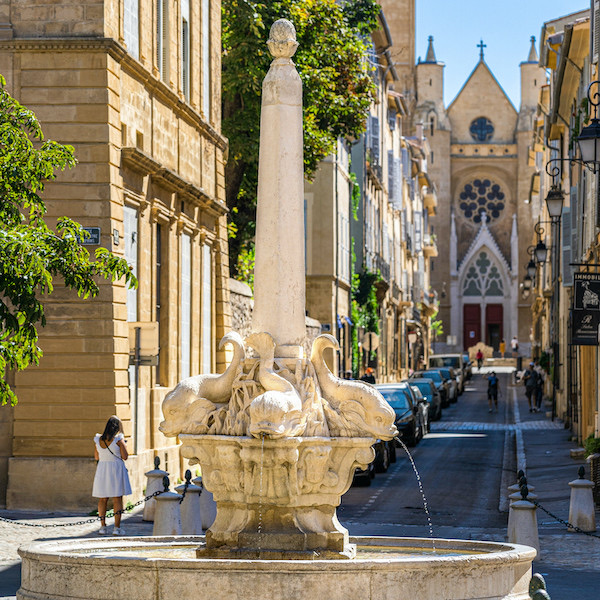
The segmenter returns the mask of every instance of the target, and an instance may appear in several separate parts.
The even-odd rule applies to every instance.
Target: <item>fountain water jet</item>
[[[18,599],[190,599],[209,589],[212,597],[233,600],[253,598],[363,599],[384,600],[405,596],[418,600],[432,597],[525,599],[534,550],[517,545],[435,540],[436,552],[431,551],[429,540],[398,538],[351,538],[337,518],[336,509],[351,483],[355,467],[365,468],[374,458],[372,446],[376,438],[388,440],[395,436],[394,411],[371,385],[335,378],[322,357],[326,348],[338,349],[336,339],[328,335],[318,336],[307,359],[304,355],[305,313],[301,81],[291,59],[297,46],[293,24],[283,19],[272,25],[268,46],[274,58],[263,85],[256,243],[255,294],[252,334],[244,342],[238,334],[229,334],[220,342],[234,345],[234,360],[223,375],[201,375],[184,380],[164,398],[161,431],[168,436],[180,436],[182,456],[202,466],[203,485],[214,494],[218,516],[204,537],[140,538],[35,543],[19,551],[23,559],[23,577]],[[246,358],[246,345],[256,353]]]

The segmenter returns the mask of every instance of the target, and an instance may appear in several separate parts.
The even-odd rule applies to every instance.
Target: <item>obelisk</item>
[[[281,357],[303,357],[302,345],[305,335],[305,268],[303,138],[302,117],[302,83],[291,58],[297,49],[296,34],[293,24],[284,18],[273,23],[267,44],[274,59],[263,82],[261,116],[255,249],[253,332],[268,332],[277,344],[275,355]]]

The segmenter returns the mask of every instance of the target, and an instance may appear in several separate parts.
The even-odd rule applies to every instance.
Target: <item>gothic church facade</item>
[[[437,215],[430,217],[440,255],[432,261],[431,286],[440,296],[440,315],[444,328],[444,341],[436,343],[435,352],[469,349],[480,340],[498,350],[501,341],[517,336],[522,353],[528,355],[531,320],[530,302],[522,297],[520,286],[529,257],[527,249],[532,243],[534,226],[530,200],[534,167],[529,165],[529,150],[539,90],[546,82],[545,72],[539,66],[533,39],[528,59],[521,63],[521,107],[517,111],[486,63],[482,43],[478,62],[455,99],[446,108],[443,98],[443,63],[437,61],[431,36],[425,61],[419,61],[416,67],[416,104],[415,123],[423,122],[431,149],[428,171],[437,189],[438,201]]]

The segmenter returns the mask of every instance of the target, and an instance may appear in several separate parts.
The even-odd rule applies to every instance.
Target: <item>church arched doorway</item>
[[[504,283],[500,268],[493,256],[486,248],[482,248],[475,255],[466,270],[462,284],[463,316],[463,346],[465,350],[481,341],[498,351],[501,340],[505,337],[504,330]]]

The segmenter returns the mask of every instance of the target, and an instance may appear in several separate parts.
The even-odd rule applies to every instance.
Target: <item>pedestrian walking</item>
[[[493,409],[498,410],[498,388],[499,380],[495,372],[493,371],[486,376],[486,378],[488,381],[488,388],[487,392],[488,398],[489,413],[493,413]]]
[[[504,358],[506,350],[506,343],[504,339],[502,339],[499,345],[499,351],[502,358]]]
[[[546,376],[546,372],[536,359],[534,369],[537,374],[537,386],[535,392],[535,405],[536,411],[540,411],[543,398],[544,387]]]
[[[115,523],[112,535],[124,535],[121,525],[121,511],[123,507],[123,496],[128,495],[132,492],[127,469],[124,461],[129,457],[124,437],[122,422],[118,417],[113,415],[108,419],[103,433],[94,435],[94,456],[98,462],[93,484],[92,495],[98,499],[98,514],[101,520],[101,526],[98,532],[101,536],[107,534],[106,517],[108,499],[112,497]]]
[[[511,343],[511,348],[513,356],[516,357],[518,354],[519,345],[518,340],[516,336],[513,336],[510,343]]]
[[[365,374],[361,377],[361,380],[368,383],[373,384],[377,383],[376,382],[373,369],[371,367],[367,367]]]
[[[484,356],[480,348],[477,352],[476,357],[477,362],[478,370],[482,370],[481,369],[483,365],[483,360]]]
[[[538,386],[538,374],[534,369],[535,365],[532,361],[529,366],[525,371],[523,377],[525,388],[526,396],[528,401],[529,407],[529,412],[537,412],[537,409],[535,405],[535,398],[536,390]]]

